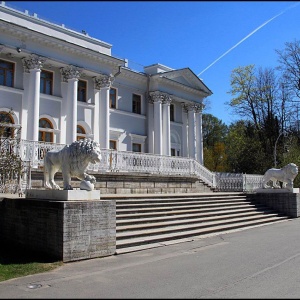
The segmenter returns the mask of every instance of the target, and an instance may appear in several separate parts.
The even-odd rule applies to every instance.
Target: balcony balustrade
[[[101,149],[102,155],[102,159],[100,163],[88,165],[88,170],[96,173],[111,172],[131,172],[177,176],[195,176],[210,186],[217,191],[223,191],[251,192],[262,186],[262,181],[263,175],[232,173],[222,173],[212,172],[195,160],[191,158],[172,156],[164,156],[144,153],[121,151],[106,149]],[[51,150],[61,150],[66,145],[51,143],[22,140],[18,143],[12,142],[7,138],[1,147],[7,151],[13,151],[19,154],[22,160],[27,163],[26,172],[37,169],[43,169],[44,161],[44,157],[47,152]],[[5,178],[0,177],[0,193],[1,187],[5,182]],[[30,183],[30,176],[25,174],[29,180]]]

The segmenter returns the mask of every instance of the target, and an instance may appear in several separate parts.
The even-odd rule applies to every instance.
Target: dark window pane
[[[132,147],[132,151],[135,152],[141,152],[141,144],[133,143]]]
[[[87,85],[85,81],[83,81],[79,80],[78,83],[78,101],[85,102],[86,102],[86,95]]]
[[[116,89],[112,88],[110,90],[110,108],[116,108]]]
[[[141,114],[141,96],[139,95],[133,94],[132,103],[132,110],[134,113]]]
[[[174,121],[174,106],[172,103],[170,106],[170,121]]]
[[[14,64],[1,60],[0,61],[0,84],[6,86],[13,87],[14,71]]]

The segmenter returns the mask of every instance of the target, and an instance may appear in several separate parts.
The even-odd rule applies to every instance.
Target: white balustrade
[[[92,164],[88,165],[88,170],[98,173],[109,172],[136,172],[153,174],[170,175],[195,176],[218,191],[252,191],[262,186],[262,179],[263,175],[231,173],[220,173],[212,172],[192,158],[188,158],[171,156],[165,156],[153,154],[132,152],[121,151],[106,149],[101,149],[102,155],[102,159],[100,163]],[[19,151],[20,158],[24,161],[30,161],[30,169],[43,168],[44,163],[43,159],[45,154],[50,150],[61,150],[66,144],[56,144],[52,143],[21,140],[19,147],[13,146],[14,151]],[[12,149],[8,139],[6,146],[7,150]]]

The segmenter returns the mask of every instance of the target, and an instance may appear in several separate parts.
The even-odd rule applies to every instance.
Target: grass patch
[[[0,281],[3,281],[14,278],[50,271],[58,267],[63,265],[63,261],[58,261],[36,252],[25,250],[18,246],[14,247],[0,246]]]

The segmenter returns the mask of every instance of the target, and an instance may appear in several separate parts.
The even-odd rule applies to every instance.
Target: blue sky
[[[22,11],[28,10],[30,14],[36,13],[39,18],[58,24],[65,24],[66,28],[78,31],[84,30],[92,37],[103,41],[112,44],[112,55],[122,59],[127,58],[132,68],[141,71],[144,66],[159,63],[174,69],[179,69],[188,67],[203,80],[213,93],[209,98],[209,105],[204,112],[212,114],[228,125],[238,119],[224,103],[230,101],[230,74],[234,68],[254,64],[258,67],[276,67],[278,63],[278,56],[274,49],[283,50],[286,42],[300,40],[300,2],[290,1],[6,1],[6,5]]]

